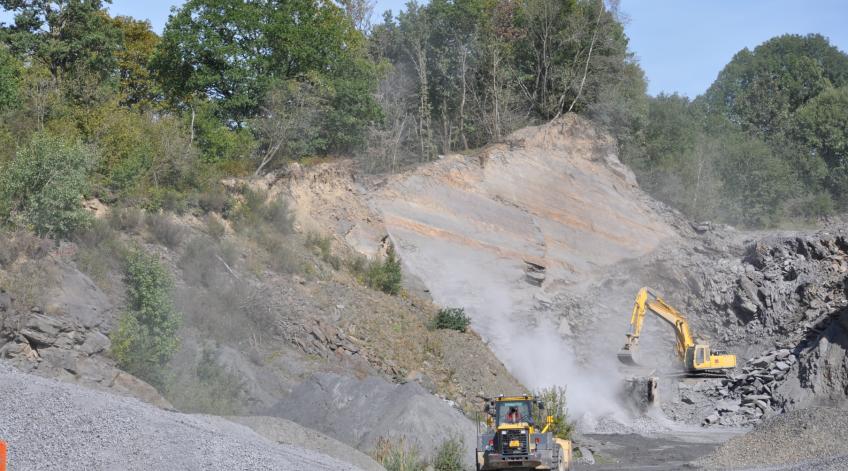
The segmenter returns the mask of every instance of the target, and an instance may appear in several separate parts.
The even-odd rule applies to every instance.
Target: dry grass
[[[182,243],[184,236],[184,229],[168,215],[164,213],[158,214],[150,215],[146,218],[149,231],[156,241],[169,248],[174,249]]]

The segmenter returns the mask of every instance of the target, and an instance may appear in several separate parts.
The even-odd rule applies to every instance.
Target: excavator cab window
[[[696,359],[695,364],[697,365],[701,365],[705,363],[706,359],[706,348],[702,346],[698,346],[697,348],[696,346]]]

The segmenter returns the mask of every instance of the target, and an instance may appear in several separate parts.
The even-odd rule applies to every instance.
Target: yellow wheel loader
[[[736,366],[736,356],[722,351],[711,351],[709,344],[695,342],[688,322],[682,314],[668,304],[649,288],[643,287],[638,292],[631,317],[630,328],[625,345],[618,353],[618,358],[622,363],[632,366],[639,366],[633,359],[633,354],[637,348],[646,313],[650,311],[673,327],[676,337],[675,352],[683,364],[684,372],[687,376],[702,376],[714,374],[721,374]]]
[[[479,420],[476,453],[478,471],[499,470],[505,469],[526,471],[533,470],[550,470],[563,471],[571,468],[571,441],[556,438],[550,429],[553,423],[553,416],[546,416],[544,428],[538,430],[533,418],[533,411],[540,412],[544,410],[543,402],[535,400],[532,395],[500,397],[492,399],[487,398],[485,410],[486,416],[486,427],[482,432],[479,428]]]

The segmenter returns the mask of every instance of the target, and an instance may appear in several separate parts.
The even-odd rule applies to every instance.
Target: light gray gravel
[[[750,432],[727,442],[696,464],[708,469],[848,469],[848,415],[846,409],[814,407],[771,417],[763,421]]]
[[[9,469],[17,471],[36,470],[331,470],[360,470],[355,467],[324,455],[295,446],[271,443],[246,427],[218,417],[183,414],[161,410],[133,399],[85,389],[78,386],[22,373],[0,362],[0,438],[9,444]]]

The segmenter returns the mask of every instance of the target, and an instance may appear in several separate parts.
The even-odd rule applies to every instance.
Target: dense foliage
[[[647,116],[638,145],[624,150],[623,157],[636,171],[643,186],[655,195],[696,218],[720,220],[743,226],[772,226],[790,219],[819,217],[848,207],[846,163],[848,156],[848,112],[845,105],[848,101],[848,56],[831,45],[820,35],[785,35],[767,41],[753,50],[741,50],[724,69],[705,94],[692,101],[676,95],[660,95],[649,100]]]
[[[737,54],[706,93],[692,101],[673,95],[647,96],[644,75],[630,52],[616,3],[591,0],[433,0],[425,4],[410,1],[403,10],[372,23],[367,1],[269,0],[245,2],[190,0],[174,11],[160,38],[147,22],[107,14],[108,0],[0,0],[0,5],[15,18],[0,29],[0,161],[6,171],[0,215],[6,224],[31,226],[42,233],[62,235],[83,222],[74,211],[83,193],[110,204],[176,211],[207,210],[221,178],[273,172],[294,160],[309,162],[317,155],[354,156],[366,171],[392,171],[453,151],[463,151],[503,139],[511,130],[571,112],[581,113],[609,131],[617,139],[621,157],[635,170],[643,187],[691,216],[751,226],[776,225],[790,218],[816,218],[848,206],[846,103],[848,97],[848,57],[819,35],[782,36]],[[9,175],[52,166],[49,159],[58,159],[64,186],[25,184]],[[372,286],[396,292],[397,281],[386,267],[375,265],[368,276]]]
[[[19,149],[14,159],[4,165],[0,165],[0,220],[31,228],[40,235],[64,236],[87,224],[89,216],[82,208],[82,198],[88,187],[87,173],[95,158],[91,150],[76,142],[70,142],[44,134],[34,134],[28,145]]]
[[[470,319],[465,312],[464,308],[443,308],[438,311],[432,322],[433,329],[446,329],[455,330],[464,333],[470,324]]]
[[[179,343],[177,334],[182,318],[173,306],[173,282],[166,268],[160,264],[158,258],[137,249],[127,255],[125,271],[125,283],[127,287],[128,311],[121,317],[117,330],[112,335],[112,351],[121,368],[161,388],[167,379],[163,377],[163,367],[177,350]]]

